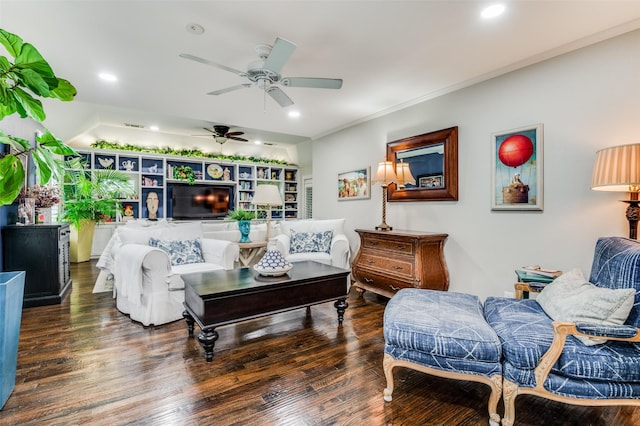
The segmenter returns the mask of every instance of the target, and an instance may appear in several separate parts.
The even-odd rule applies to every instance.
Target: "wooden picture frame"
[[[500,132],[493,133],[491,139],[492,146],[491,169],[491,210],[516,210],[543,211],[543,124],[537,124]]]
[[[412,174],[416,180],[416,184],[407,184],[401,189],[395,184],[390,184],[387,190],[387,201],[458,201],[458,127],[456,126],[387,143],[387,161],[391,161],[395,164],[401,160],[409,164]]]
[[[338,188],[337,186],[338,201],[365,199],[371,198],[371,174],[370,167],[366,167],[364,168],[358,169],[341,173],[338,174]]]

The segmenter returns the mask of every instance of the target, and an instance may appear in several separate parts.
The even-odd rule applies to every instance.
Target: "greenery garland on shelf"
[[[221,160],[269,164],[290,165],[287,161],[268,159],[250,156],[250,157],[230,155],[226,155],[219,153],[205,153],[196,148],[192,149],[177,149],[166,147],[151,148],[138,146],[129,144],[122,145],[117,143],[103,140],[98,140],[90,145],[91,148],[114,150],[140,152],[152,153],[156,154],[206,158]]]

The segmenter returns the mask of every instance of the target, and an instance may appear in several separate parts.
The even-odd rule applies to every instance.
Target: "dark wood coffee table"
[[[206,362],[212,361],[214,345],[219,336],[215,328],[229,324],[335,300],[339,324],[343,323],[344,313],[347,307],[348,277],[350,271],[310,261],[295,262],[293,268],[287,275],[276,277],[261,276],[251,268],[243,268],[182,275],[185,285],[184,317],[187,323],[189,335],[193,335],[196,321],[201,330],[198,339],[205,351]]]

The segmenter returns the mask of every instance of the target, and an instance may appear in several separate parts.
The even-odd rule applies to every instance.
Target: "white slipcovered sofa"
[[[117,309],[145,325],[158,325],[174,321],[182,318],[184,295],[184,284],[180,276],[181,274],[233,268],[239,253],[238,245],[230,241],[218,239],[204,238],[202,223],[169,223],[165,221],[154,222],[132,222],[118,228],[99,259],[97,266],[102,270],[101,274],[112,274],[114,281],[114,295]],[[157,247],[149,245],[153,242]]]
[[[304,220],[284,221],[280,222],[279,234],[270,239],[269,248],[274,247],[282,253],[286,260],[292,263],[305,260],[311,260],[345,269],[350,269],[350,249],[349,242],[344,230],[345,218],[320,220],[312,219]]]

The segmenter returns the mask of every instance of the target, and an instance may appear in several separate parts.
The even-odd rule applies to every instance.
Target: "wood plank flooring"
[[[383,340],[382,321],[386,300],[369,293],[360,299],[353,290],[342,328],[338,327],[335,308],[329,303],[312,307],[309,315],[302,309],[220,328],[213,362],[206,363],[197,339],[188,337],[184,320],[157,327],[143,327],[117,311],[110,293],[91,294],[97,272],[93,262],[72,265],[73,290],[61,305],[23,309],[16,388],[0,414],[0,425],[409,425],[488,425],[487,404],[489,392],[485,385],[437,378],[405,369],[396,369],[394,400],[386,404],[381,396],[385,381],[382,369]],[[517,425],[640,425],[640,409],[616,407],[599,408],[571,406],[525,396],[517,399]]]

